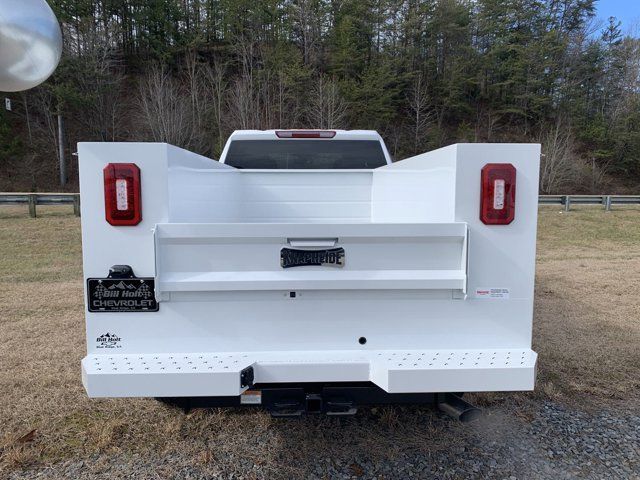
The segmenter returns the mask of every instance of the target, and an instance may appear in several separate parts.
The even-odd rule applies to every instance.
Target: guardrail
[[[569,212],[572,205],[602,205],[606,211],[610,211],[613,205],[640,205],[640,195],[539,195],[539,205],[562,205],[565,211]]]
[[[36,218],[36,205],[73,205],[74,214],[79,217],[80,215],[80,194],[75,193],[0,193],[0,205],[16,205],[27,204],[30,216]]]
[[[559,205],[563,206],[565,211],[570,211],[571,205],[602,205],[606,211],[610,211],[613,205],[640,205],[640,195],[539,195],[539,205]],[[76,216],[80,216],[80,196],[76,193],[0,193],[0,205],[10,205],[27,204],[29,208],[29,213],[31,217],[36,217],[36,205],[73,205],[74,213]]]

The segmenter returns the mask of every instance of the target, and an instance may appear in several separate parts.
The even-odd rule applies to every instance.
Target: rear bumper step
[[[521,391],[534,389],[537,354],[529,349],[477,349],[471,350],[349,351],[217,353],[107,354],[89,355],[82,360],[82,380],[89,397],[215,397],[238,396],[255,384],[311,383],[316,382],[371,382],[387,393],[440,393],[462,391]]]

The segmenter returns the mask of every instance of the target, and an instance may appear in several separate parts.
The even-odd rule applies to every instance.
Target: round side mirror
[[[53,73],[59,62],[62,51],[62,37],[59,25],[53,12],[45,0],[0,0],[0,91],[11,92],[25,90],[36,86],[43,82]]]

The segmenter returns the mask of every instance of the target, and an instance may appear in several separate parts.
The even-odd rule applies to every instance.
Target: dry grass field
[[[355,418],[342,419],[310,416],[296,421],[275,420],[263,412],[238,410],[196,410],[187,415],[149,399],[88,400],[81,384],[79,363],[85,352],[81,270],[80,220],[72,216],[68,208],[39,208],[39,219],[29,219],[25,208],[2,207],[0,217],[0,477],[30,475],[79,477],[200,478],[211,476],[242,478],[275,478],[332,477],[322,465],[345,465],[352,476],[367,476],[365,465],[395,464],[410,454],[438,461],[438,456],[458,452],[473,452],[478,438],[505,436],[509,428],[527,429],[543,405],[554,404],[580,412],[638,409],[640,380],[640,210],[630,207],[606,213],[598,208],[580,208],[566,215],[551,207],[540,209],[534,345],[540,356],[538,387],[535,393],[475,395],[474,400],[485,407],[485,418],[475,427],[460,425],[426,408],[410,407],[362,409]],[[464,475],[446,469],[447,462],[438,476],[456,478]]]

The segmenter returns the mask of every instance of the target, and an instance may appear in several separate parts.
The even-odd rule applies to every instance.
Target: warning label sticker
[[[477,288],[475,292],[475,297],[483,299],[509,299],[509,288]]]

